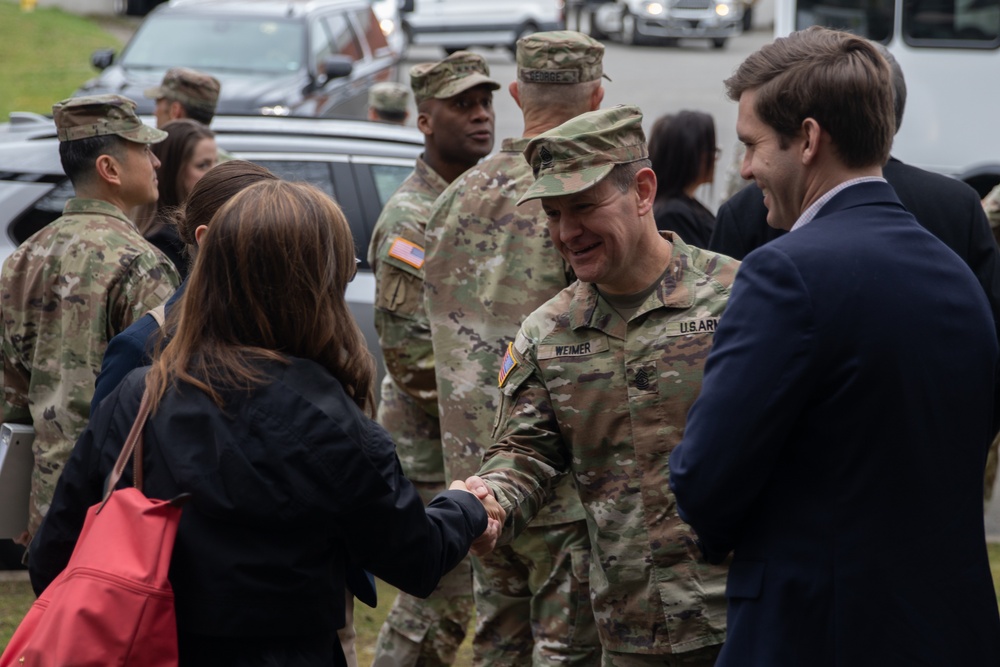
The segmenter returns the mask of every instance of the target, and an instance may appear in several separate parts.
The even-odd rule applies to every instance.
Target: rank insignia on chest
[[[516,366],[518,362],[514,356],[512,343],[509,343],[505,354],[501,362],[500,369],[498,375],[498,386],[502,387],[505,381],[511,372]]]
[[[388,252],[388,256],[396,259],[410,265],[417,269],[421,269],[424,262],[425,252],[423,248],[401,237],[397,237],[392,243]]]

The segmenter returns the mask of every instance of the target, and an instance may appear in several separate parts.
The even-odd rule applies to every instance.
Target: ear
[[[517,80],[510,82],[508,89],[509,93],[514,100],[518,107],[521,108],[521,105],[519,93],[519,86]]]
[[[122,181],[123,165],[113,156],[106,154],[100,154],[95,162],[95,169],[98,176],[101,181],[112,185],[120,186]]]
[[[203,224],[196,227],[194,234],[196,243],[200,245],[208,229],[208,226]]]
[[[818,122],[811,117],[804,120],[801,127],[804,142],[802,148],[801,160],[803,165],[807,165],[815,161],[819,154],[822,129]]]
[[[593,92],[590,101],[590,110],[595,111],[599,109],[604,97],[605,91],[602,85],[598,85]]]
[[[636,190],[638,212],[641,217],[652,210],[656,194],[657,183],[655,174],[651,168],[643,168],[635,175],[635,186]]]
[[[430,111],[422,111],[418,109],[416,124],[417,129],[425,136],[432,136],[434,132],[433,122]]]
[[[169,111],[169,116],[170,120],[174,120],[187,118],[186,112],[182,104],[175,100],[170,102]]]

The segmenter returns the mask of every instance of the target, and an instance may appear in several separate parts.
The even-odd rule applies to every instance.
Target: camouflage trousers
[[[428,598],[423,599],[399,592],[378,634],[372,667],[435,667],[452,665],[459,647],[465,639],[474,611],[472,591],[472,568],[469,556],[444,576]],[[412,482],[426,504],[445,487],[443,482]]]
[[[477,618],[473,647],[474,667],[512,667],[550,665],[555,664],[594,667],[600,664],[601,651],[590,599],[589,576],[590,546],[586,523],[582,520],[561,525],[529,527],[509,545],[499,547],[484,558],[473,558],[474,584]]]
[[[605,650],[602,657],[602,667],[713,667],[722,649],[722,644],[673,655],[655,655],[613,652]]]
[[[348,667],[358,667],[356,648],[356,633],[354,623],[354,596],[349,590],[345,590],[345,626],[337,632]]]
[[[985,469],[984,482],[984,503],[987,504],[991,501],[995,487],[998,468],[998,462],[1000,462],[1000,455],[998,455],[998,447],[1000,447],[1000,434],[999,432],[992,442],[989,448]]]

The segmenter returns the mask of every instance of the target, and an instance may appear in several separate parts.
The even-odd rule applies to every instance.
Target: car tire
[[[725,48],[727,42],[727,38],[712,38],[712,45],[713,49],[721,49]]]
[[[622,44],[631,45],[636,45],[640,44],[640,35],[637,26],[637,22],[635,16],[626,10],[622,15],[621,24],[621,31],[620,35]]]
[[[447,55],[451,55],[459,51],[468,50],[469,46],[453,47],[444,47],[443,51],[444,50]]]
[[[527,22],[518,29],[515,35],[513,43],[508,46],[508,48],[512,54],[516,55],[516,46],[518,41],[522,38],[538,31],[538,26],[531,22]]]
[[[400,59],[405,58],[412,43],[412,28],[407,23],[403,23],[401,28],[403,40],[400,50]]]

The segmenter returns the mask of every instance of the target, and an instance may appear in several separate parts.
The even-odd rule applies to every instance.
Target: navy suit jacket
[[[671,483],[682,517],[694,527],[711,561],[734,551],[728,582],[728,637],[717,666],[797,667],[919,665],[1000,666],[1000,626],[986,552],[981,497],[986,452],[990,442],[997,341],[987,300],[968,267],[940,241],[918,225],[886,183],[863,183],[838,193],[810,224],[750,252],[740,269],[706,364],[702,392],[689,414],[684,438],[670,456]]]

